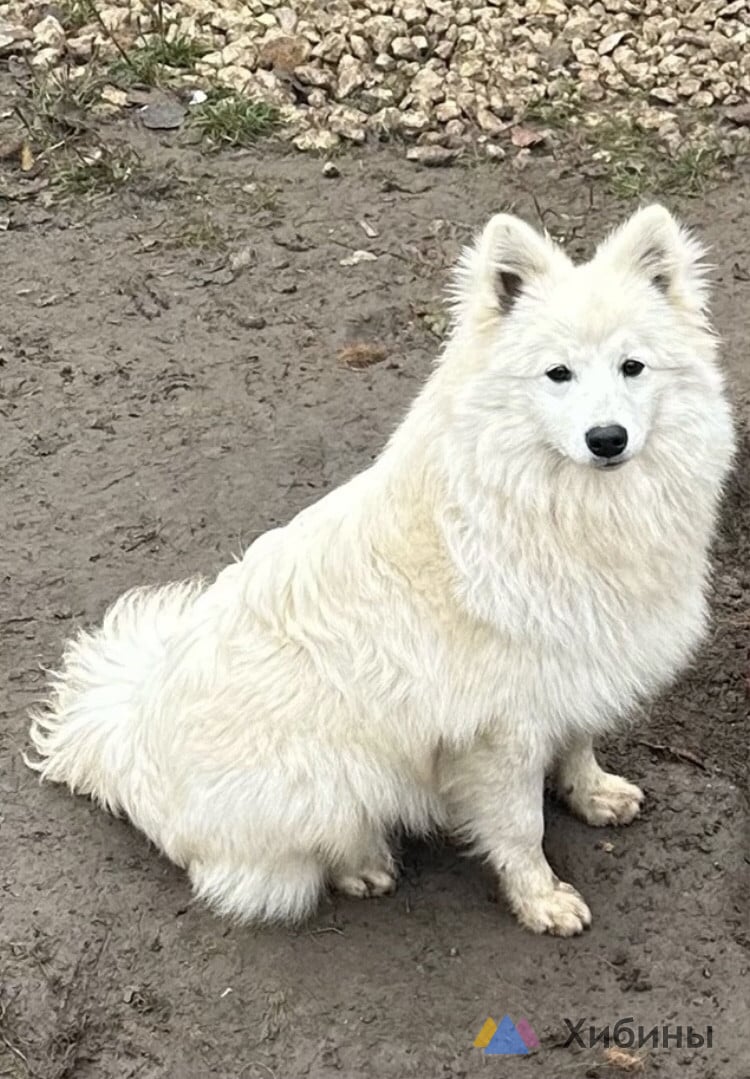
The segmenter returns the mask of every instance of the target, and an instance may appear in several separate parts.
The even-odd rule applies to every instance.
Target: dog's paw
[[[396,878],[390,871],[379,868],[363,869],[358,874],[344,874],[334,877],[333,886],[336,891],[355,898],[369,898],[392,894],[396,887]]]
[[[575,936],[581,933],[591,924],[591,912],[578,892],[571,885],[556,880],[553,888],[541,894],[525,897],[513,904],[515,912],[521,924],[535,933],[546,933],[563,937]]]
[[[594,787],[590,789],[573,789],[570,793],[564,792],[571,809],[588,824],[594,826],[624,825],[629,823],[639,814],[644,798],[644,793],[639,787],[616,775],[601,772]]]

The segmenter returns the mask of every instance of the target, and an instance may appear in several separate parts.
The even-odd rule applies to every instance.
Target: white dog
[[[603,243],[590,263],[575,267],[559,247],[513,216],[497,215],[463,258],[457,280],[455,327],[437,368],[375,465],[257,542],[211,584],[191,583],[131,591],[114,604],[100,629],[70,643],[46,709],[35,716],[31,732],[41,774],[126,815],[175,862],[187,869],[196,893],[220,912],[244,919],[298,919],[310,912],[327,883],[353,896],[381,895],[395,886],[389,833],[445,828],[489,860],[519,921],[532,930],[571,935],[590,924],[590,911],[575,889],[556,878],[542,851],[544,772],[555,769],[561,796],[590,825],[627,824],[640,810],[642,790],[598,765],[591,741],[668,684],[692,654],[706,626],[707,553],[733,448],[733,429],[708,318],[700,248],[661,206],[642,210]]]

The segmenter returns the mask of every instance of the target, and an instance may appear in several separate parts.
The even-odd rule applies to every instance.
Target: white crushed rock
[[[750,0],[499,0],[288,0],[281,5],[270,0],[177,0],[164,6],[168,37],[187,36],[206,49],[192,74],[176,71],[175,80],[205,87],[219,84],[279,106],[286,136],[301,150],[331,150],[339,143],[398,136],[416,145],[408,156],[436,164],[468,141],[484,144],[494,156],[531,105],[543,119],[543,109],[576,98],[579,113],[624,109],[645,128],[666,136],[675,131],[681,116],[700,111],[697,124],[710,125],[723,116],[740,115],[750,99]],[[57,9],[43,0],[13,0],[0,4],[0,59],[25,53],[34,67],[51,70],[62,65],[85,65],[93,56],[117,58],[111,34],[125,50],[159,32],[151,0],[97,3],[100,19],[66,32],[66,0]],[[747,135],[747,126],[736,122],[734,130]]]

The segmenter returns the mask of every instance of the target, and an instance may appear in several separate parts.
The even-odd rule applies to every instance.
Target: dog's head
[[[493,455],[526,450],[555,464],[610,471],[650,454],[669,455],[674,461],[685,455],[705,453],[712,432],[702,413],[707,398],[720,398],[722,378],[714,362],[716,343],[706,317],[707,294],[701,249],[664,208],[655,205],[641,210],[601,244],[590,263],[575,265],[553,241],[511,215],[498,215],[491,220],[474,247],[464,254],[455,292],[457,323],[449,354],[460,358],[462,373],[459,411],[488,451],[482,455],[487,468]]]

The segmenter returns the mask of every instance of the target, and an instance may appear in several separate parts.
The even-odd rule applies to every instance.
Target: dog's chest
[[[668,683],[699,642],[706,619],[701,558],[686,561],[681,578],[657,565],[608,568],[573,565],[568,572],[545,567],[489,565],[467,596],[486,628],[480,644],[455,640],[462,655],[455,668],[458,679],[467,674],[463,689],[472,697],[474,709],[505,715],[520,715],[561,728],[602,728]]]

